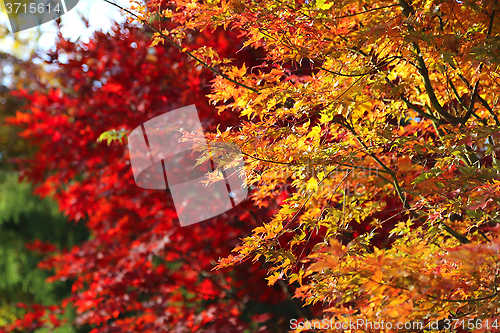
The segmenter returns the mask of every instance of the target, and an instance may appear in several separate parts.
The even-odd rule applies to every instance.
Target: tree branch
[[[443,108],[439,102],[435,93],[430,79],[428,70],[424,60],[422,56],[420,48],[417,42],[412,41],[412,45],[416,52],[417,64],[417,69],[421,76],[423,80],[425,89],[428,96],[430,100],[431,104],[434,108],[444,119],[450,123],[460,123],[462,118],[455,117],[450,114]],[[398,0],[401,7],[402,7],[403,13],[409,19],[410,14],[414,12],[412,7],[404,0]],[[407,29],[411,32],[415,31],[410,25]]]
[[[215,68],[209,65],[205,62],[188,51],[184,50],[181,46],[172,39],[156,28],[144,20],[140,19],[138,15],[123,7],[108,0],[102,0],[124,11],[138,20],[145,25],[149,27],[178,49],[179,49],[181,53],[184,53],[195,60],[203,66],[208,69],[214,73],[235,84],[241,87],[249,90],[255,93],[259,93],[257,90],[231,78],[221,72]]]
[[[464,103],[459,95],[457,90],[451,79],[447,76],[447,81],[449,84],[456,98],[462,107],[464,107],[464,109],[468,109],[468,108]],[[485,126],[487,126],[487,121],[484,119],[480,117],[473,111],[471,113]],[[476,96],[479,97],[479,95]]]
[[[420,220],[423,217],[418,216],[416,212],[412,210],[410,206],[405,197],[405,192],[399,183],[396,173],[385,165],[375,154],[369,152],[369,149],[352,127],[346,122],[337,122],[341,125],[348,130],[352,134],[365,150],[367,154],[373,158],[381,167],[389,173],[392,179],[395,188],[399,198],[403,205],[405,209],[407,209],[413,217]],[[471,243],[468,239],[447,225],[442,221],[443,228],[454,237],[462,244]]]
[[[472,94],[470,104],[466,114],[465,115],[462,119],[462,124],[466,125],[465,124],[472,114],[474,109],[474,105],[477,97],[478,95],[479,82],[478,80],[475,84]]]
[[[408,108],[415,110],[418,114],[424,118],[426,118],[436,122],[441,123],[441,120],[435,117],[431,114],[429,114],[423,111],[423,109],[419,106],[411,102],[402,94],[401,94],[400,98],[404,101]],[[391,82],[386,78],[386,80],[391,86],[391,87],[395,88],[396,86],[395,84]]]
[[[493,110],[490,106],[487,101],[478,94],[477,97],[479,102],[486,108],[493,118],[497,126],[500,126],[500,121],[496,114],[495,114]],[[469,90],[473,88],[472,87],[470,83],[462,74],[458,73],[458,75],[461,79],[467,86]]]

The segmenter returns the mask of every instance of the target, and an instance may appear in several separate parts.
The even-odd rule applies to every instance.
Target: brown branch
[[[493,110],[486,100],[483,99],[478,93],[477,97],[478,101],[485,107],[492,116],[494,119],[497,126],[500,126],[500,121],[496,114],[495,114]],[[459,76],[462,80],[467,86],[469,90],[473,88],[472,87],[470,83],[462,74],[458,73]]]
[[[427,297],[434,299],[438,301],[447,302],[453,302],[466,303],[482,301],[494,298],[494,297],[498,296],[496,292],[494,293],[483,297],[468,299],[460,300],[446,299],[442,299],[435,297],[431,295],[427,295]]]
[[[474,109],[474,105],[477,97],[478,95],[479,82],[478,80],[475,84],[472,94],[470,104],[466,114],[465,115],[462,119],[462,124],[466,125],[465,124],[472,114]]]
[[[345,122],[339,122],[340,126],[341,125],[351,132],[351,133],[355,138],[361,145],[365,150],[367,154],[373,158],[381,167],[389,173],[393,181],[394,186],[397,194],[404,207],[409,211],[412,216],[419,220],[423,219],[415,211],[411,210],[411,206],[409,204],[406,200],[405,196],[405,192],[399,183],[396,173],[388,167],[374,154],[369,152],[368,148],[355,131],[352,126]],[[443,221],[442,223],[444,229],[459,241],[463,244],[470,243],[468,239],[447,225]]]
[[[451,79],[447,76],[447,81],[449,84],[456,98],[460,104],[464,109],[468,109],[468,108],[464,103],[459,95],[457,90]],[[480,117],[473,111],[471,113],[485,126],[487,126],[487,121],[484,119]],[[479,94],[475,96],[479,98]]]
[[[460,123],[462,119],[458,117],[453,116],[444,110],[444,109],[439,102],[435,94],[434,89],[431,82],[429,77],[429,73],[424,60],[420,54],[420,49],[417,43],[413,41],[413,45],[417,53],[417,60],[418,64],[417,68],[424,82],[424,86],[431,103],[435,110],[447,121],[451,123]]]
[[[292,166],[300,165],[299,163],[287,162],[274,161],[260,158],[249,154],[244,152],[241,153],[246,156],[254,159],[260,161],[268,163],[278,164],[285,165],[294,165]]]
[[[411,102],[402,94],[401,93],[400,99],[404,101],[408,108],[410,108],[416,111],[419,115],[423,117],[431,120],[435,122],[441,123],[441,120],[435,117],[431,114],[429,114],[423,111],[423,109],[419,106]],[[394,88],[397,87],[397,86],[386,78],[386,80],[390,86]]]
[[[209,65],[205,62],[188,51],[184,50],[184,48],[177,43],[172,39],[156,28],[154,27],[146,21],[139,18],[139,16],[127,9],[123,7],[108,0],[102,0],[124,11],[138,20],[143,24],[147,26],[153,30],[178,49],[179,49],[181,53],[184,53],[195,60],[203,66],[211,71],[215,74],[220,76],[229,81],[241,87],[249,90],[255,93],[259,93],[259,91],[240,82],[232,79],[215,68]]]
[[[374,74],[380,71],[380,69],[386,66],[392,62],[396,59],[400,57],[397,56],[392,56],[381,60],[375,67],[375,68],[367,72],[358,74],[347,74],[329,70],[319,65],[314,65],[317,67],[325,71],[335,75],[347,77],[356,77]]]
[[[421,54],[420,48],[417,42],[413,41],[412,44],[414,49],[415,49],[417,61],[417,69],[421,76],[423,80],[425,89],[431,103],[434,108],[443,119],[450,123],[460,123],[462,119],[458,117],[455,117],[444,110],[443,106],[440,104],[434,91],[434,89],[430,80],[429,73],[425,62]],[[401,7],[402,7],[403,13],[408,19],[413,12],[414,12],[413,8],[404,0],[398,0]],[[413,27],[409,26],[408,29],[410,33],[414,31]]]
[[[345,14],[347,15],[333,17],[333,19],[340,19],[344,18],[351,17],[368,13],[374,11],[380,10],[397,6],[400,4],[391,4],[393,5],[388,5],[380,7],[369,9],[364,11],[351,14]]]

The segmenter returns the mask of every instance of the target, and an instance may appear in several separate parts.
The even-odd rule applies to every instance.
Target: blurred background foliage
[[[60,213],[55,202],[48,198],[42,199],[33,194],[33,188],[31,184],[21,181],[12,162],[16,159],[30,156],[34,152],[29,143],[19,136],[19,129],[4,124],[7,118],[15,115],[24,102],[12,94],[12,90],[21,88],[29,91],[44,90],[48,82],[54,81],[53,71],[45,68],[31,56],[26,60],[18,58],[15,52],[21,45],[13,44],[13,52],[0,52],[0,333],[2,326],[10,324],[23,315],[24,309],[14,306],[19,303],[49,305],[58,303],[71,294],[71,281],[48,283],[46,280],[51,274],[37,267],[43,255],[29,249],[25,246],[35,242],[50,243],[60,249],[68,248],[87,239],[88,233],[83,223],[75,224]],[[88,328],[76,329],[67,325],[53,331],[58,333],[88,332]],[[67,318],[70,323],[74,313],[72,309],[69,309],[62,319]],[[49,329],[40,329],[35,332],[49,332]]]
[[[31,184],[19,181],[17,172],[1,170],[0,175],[0,327],[7,324],[11,323],[21,315],[19,308],[15,307],[16,303],[51,305],[59,302],[70,294],[71,288],[71,281],[50,283],[45,282],[50,272],[39,269],[37,265],[42,255],[30,250],[24,245],[38,240],[42,242],[49,242],[60,248],[65,248],[83,241],[88,237],[85,226],[81,224],[68,223],[67,219],[59,213],[57,206],[50,198],[41,199],[32,194],[32,188]],[[60,332],[77,332],[69,327],[57,331]],[[68,316],[72,316],[72,311],[68,311]]]
[[[71,87],[61,87],[57,79],[57,69],[48,65],[45,60],[59,33],[69,40],[88,39],[97,29],[109,30],[114,21],[121,22],[126,19],[118,9],[99,0],[80,1],[77,8],[66,14],[59,20],[15,34],[9,33],[7,17],[3,1],[0,1],[0,43],[0,333],[3,326],[10,324],[23,315],[23,309],[14,305],[19,303],[48,305],[58,303],[71,294],[71,281],[49,283],[45,280],[50,276],[50,272],[38,268],[38,264],[42,258],[42,254],[30,250],[25,246],[37,240],[43,243],[50,243],[59,249],[69,248],[88,239],[89,235],[84,223],[76,224],[68,219],[59,212],[57,205],[51,198],[42,199],[33,194],[33,185],[19,180],[19,174],[15,168],[14,160],[31,156],[35,151],[29,143],[19,136],[19,129],[11,125],[7,126],[4,120],[15,115],[24,102],[12,94],[12,90],[23,89],[33,92],[55,87],[66,89]],[[76,329],[67,325],[55,330],[39,329],[35,332],[86,333],[91,329],[85,326]],[[67,309],[66,317],[70,323],[74,317],[74,309]],[[117,0],[116,2],[126,7],[130,5],[127,0]]]

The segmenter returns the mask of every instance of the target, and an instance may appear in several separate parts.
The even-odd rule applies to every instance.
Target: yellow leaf
[[[317,136],[321,131],[321,127],[319,126],[314,126],[310,132],[308,133],[307,138],[313,138]]]
[[[281,275],[281,273],[277,272],[276,271],[273,275],[266,278],[268,281],[268,286],[273,285],[277,282],[276,281],[280,279]]]
[[[378,269],[374,272],[373,279],[374,281],[380,284],[382,281],[382,271],[379,269]]]
[[[316,178],[314,177],[312,177],[307,183],[307,190],[317,191],[318,187],[318,182]]]
[[[333,114],[331,113],[329,114],[323,113],[321,114],[320,123],[322,123],[323,124],[328,122],[332,120],[333,118]]]

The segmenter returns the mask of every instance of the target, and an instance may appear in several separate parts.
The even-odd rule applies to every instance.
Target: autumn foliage
[[[167,331],[232,332],[267,329],[258,323],[267,320],[268,330],[277,330],[280,315],[272,305],[285,299],[288,292],[312,307],[285,314],[284,318],[327,319],[336,322],[394,322],[381,331],[393,331],[397,322],[439,323],[439,330],[497,331],[499,326],[499,174],[500,22],[498,1],[343,1],[217,0],[197,1],[153,1],[135,8],[137,22],[153,24],[152,44],[138,29],[97,36],[90,44],[77,46],[61,41],[58,52],[68,54],[69,63],[60,63],[65,89],[24,96],[30,100],[29,112],[19,113],[14,123],[25,126],[24,136],[41,147],[36,163],[24,164],[26,177],[39,182],[39,193],[54,193],[65,213],[76,219],[85,219],[95,237],[78,248],[49,257],[43,265],[55,269],[54,279],[75,279],[72,301],[79,309],[79,322],[100,325],[94,332],[156,332]],[[125,145],[116,139],[108,146],[96,139],[111,128],[124,134],[154,116],[195,102],[206,126],[207,141],[236,143],[244,153],[244,172],[251,190],[249,199],[235,209],[206,222],[179,229],[175,213],[166,194],[134,187]],[[251,311],[253,303],[264,304],[265,311]],[[365,326],[355,331],[373,331]]]
[[[91,240],[69,250],[49,256],[40,266],[54,270],[53,280],[73,280],[73,296],[64,303],[75,307],[78,315],[77,324],[96,328],[91,332],[138,332],[187,331],[228,332],[263,329],[263,323],[273,318],[272,326],[283,326],[285,313],[294,313],[301,305],[292,300],[285,284],[262,292],[266,287],[266,271],[262,266],[243,264],[240,268],[211,272],[218,258],[227,256],[243,236],[269,218],[279,208],[275,202],[267,199],[267,209],[256,210],[251,202],[247,201],[234,210],[205,222],[184,228],[179,226],[172,200],[168,192],[142,189],[135,184],[126,147],[116,142],[98,142],[99,135],[110,129],[131,130],[157,115],[185,105],[196,103],[205,131],[214,131],[238,124],[237,114],[226,113],[219,115],[206,99],[212,74],[192,65],[186,56],[169,46],[148,47],[152,36],[134,27],[116,27],[112,35],[99,33],[90,43],[78,45],[61,40],[50,61],[59,66],[58,79],[62,84],[62,89],[51,89],[47,93],[19,91],[18,95],[29,102],[25,112],[19,112],[11,122],[25,128],[21,135],[37,147],[38,151],[33,160],[18,160],[23,176],[37,183],[37,194],[53,195],[69,219],[83,220],[92,234]],[[219,31],[193,36],[195,43],[215,43],[228,55],[234,54],[241,43],[236,34]],[[55,327],[47,315],[54,311],[37,305],[11,328],[25,332],[37,327]],[[250,50],[240,53],[240,59],[252,62],[259,52]],[[64,57],[70,58],[68,62],[59,62]],[[43,243],[43,250],[52,250]]]

